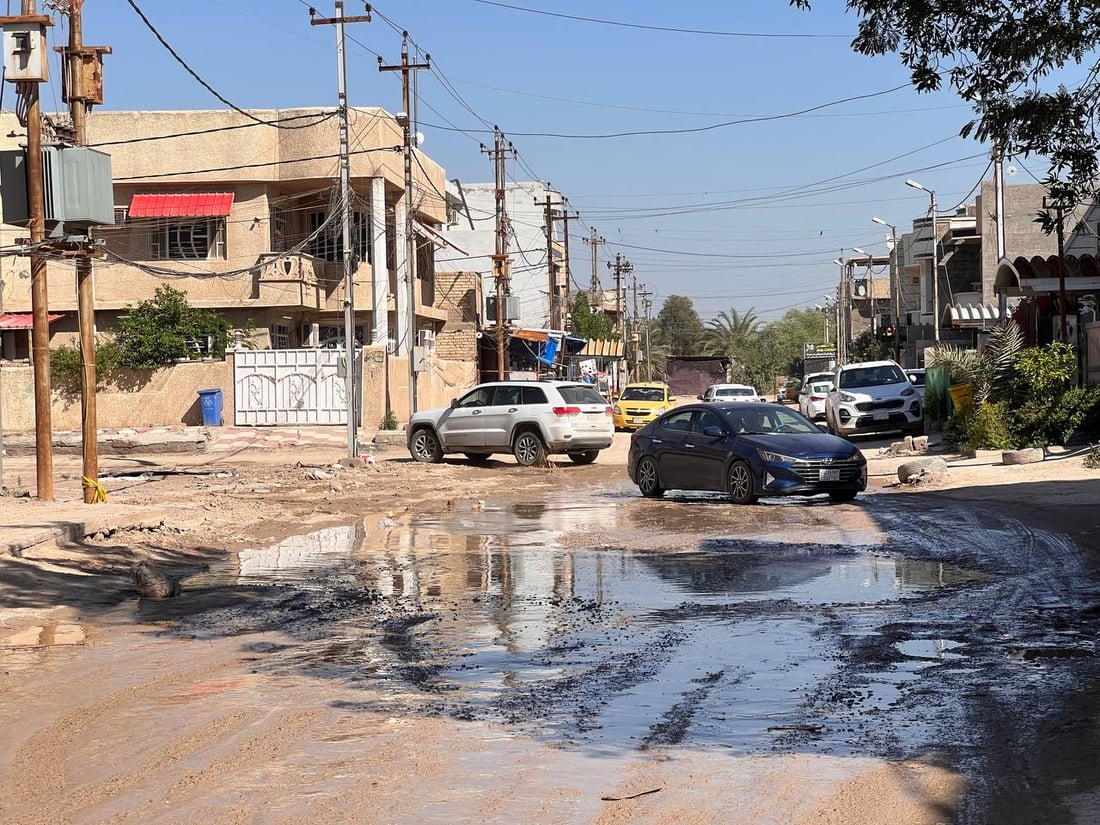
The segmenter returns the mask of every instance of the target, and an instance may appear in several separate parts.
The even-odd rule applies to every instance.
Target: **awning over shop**
[[[413,221],[413,227],[417,234],[429,241],[439,248],[450,247],[462,255],[469,257],[470,253],[456,245],[443,234],[428,226],[417,221]]]
[[[136,194],[132,198],[129,210],[129,218],[192,217],[224,217],[230,214],[234,198],[234,193],[165,193],[161,194]]]
[[[544,342],[550,338],[547,332],[535,330],[516,329],[509,332],[512,338],[529,341]]]
[[[996,325],[1000,319],[999,307],[992,304],[980,304],[965,303],[948,306],[944,314],[944,320],[954,327],[990,327]],[[1010,318],[1018,299],[1009,302],[1008,313]]]
[[[624,342],[620,340],[588,339],[577,355],[581,357],[599,357],[619,359],[625,357],[625,346]]]
[[[6,329],[10,330],[19,329],[33,329],[33,315],[30,313],[9,313],[7,314],[0,314],[0,329]],[[50,322],[63,317],[62,314],[51,314],[47,316]]]

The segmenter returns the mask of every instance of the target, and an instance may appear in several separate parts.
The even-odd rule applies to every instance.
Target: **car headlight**
[[[667,407],[662,406],[657,408],[654,411],[654,415],[658,415],[662,414],[666,411]]]
[[[867,463],[865,456],[858,449],[852,455],[850,460],[858,465],[862,465]]]
[[[620,415],[621,416],[623,414],[619,406],[615,405],[613,409],[613,413],[616,415]]]
[[[758,449],[758,453],[764,462],[779,463],[791,463],[797,460],[793,457],[765,450],[761,448],[762,449]]]
[[[911,396],[915,394],[915,390],[911,387],[904,389],[901,393],[902,396]]]
[[[846,393],[841,392],[839,395],[840,400],[844,402],[853,402],[857,400],[856,396]]]

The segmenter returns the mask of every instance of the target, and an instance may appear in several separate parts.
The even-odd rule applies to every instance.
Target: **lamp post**
[[[937,210],[935,192],[912,179],[906,179],[905,184],[913,188],[926,192],[930,197],[931,234],[932,238],[932,300],[934,332],[934,340],[937,344],[940,339],[939,298],[938,278],[939,274],[938,249]]]
[[[832,262],[840,266],[840,275],[837,288],[836,311],[837,355],[839,363],[845,363],[846,347],[841,312],[841,304],[844,294],[844,267],[845,263],[842,257],[839,257]]]
[[[890,274],[894,332],[894,357],[900,364],[900,280],[898,276],[899,269],[898,264],[898,254],[896,226],[888,223],[879,217],[872,217],[873,222],[891,229],[891,270]]]

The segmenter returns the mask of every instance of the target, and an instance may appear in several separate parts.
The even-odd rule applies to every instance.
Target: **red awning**
[[[33,315],[30,313],[10,313],[8,314],[0,314],[0,329],[31,329],[33,326]],[[48,320],[51,322],[62,317],[62,314],[51,314],[48,314]]]
[[[230,214],[234,198],[234,193],[174,193],[170,194],[136,194],[132,198],[129,210],[129,218],[184,217],[224,217]]]

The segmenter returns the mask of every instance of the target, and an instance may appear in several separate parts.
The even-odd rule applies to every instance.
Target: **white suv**
[[[708,386],[703,395],[698,396],[699,400],[706,402],[733,401],[764,401],[763,397],[759,395],[754,387],[748,385],[720,383]]]
[[[826,423],[830,432],[841,436],[897,430],[907,433],[918,434],[924,431],[924,419],[922,405],[918,393],[898,364],[891,360],[849,364],[837,367],[834,372],[834,386],[828,393],[825,406]]]
[[[519,464],[529,466],[543,463],[548,454],[566,454],[576,464],[590,464],[597,458],[598,452],[612,444],[614,433],[611,405],[597,390],[589,384],[557,381],[508,381],[481,384],[452,401],[450,407],[416,412],[407,426],[407,444],[412,457],[418,461],[437,463],[448,453],[463,453],[471,462],[482,463],[494,453],[512,453]]]

